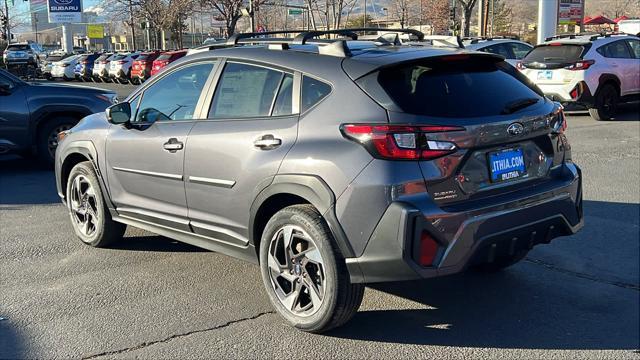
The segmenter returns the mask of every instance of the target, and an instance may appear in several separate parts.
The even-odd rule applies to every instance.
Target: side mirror
[[[11,89],[12,89],[11,85],[3,83],[1,83],[0,86],[0,95],[9,95],[12,93]]]
[[[105,113],[108,121],[113,124],[125,124],[129,122],[131,117],[131,105],[127,102],[122,102],[111,106],[106,109]]]

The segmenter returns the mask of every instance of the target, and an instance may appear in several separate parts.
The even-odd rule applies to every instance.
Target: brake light
[[[423,230],[421,234],[420,241],[420,249],[419,254],[418,261],[421,266],[432,266],[435,259],[438,251],[438,244],[428,232]]]
[[[403,125],[378,125],[356,124],[344,124],[340,127],[344,136],[361,144],[375,157],[384,159],[401,160],[430,160],[450,154],[457,150],[456,144],[452,142],[428,139],[426,134],[456,131],[464,131],[463,127],[431,125],[425,126]]]
[[[595,63],[595,60],[582,60],[574,63],[570,65],[565,67],[565,69],[566,69],[574,71],[581,70],[585,70]]]

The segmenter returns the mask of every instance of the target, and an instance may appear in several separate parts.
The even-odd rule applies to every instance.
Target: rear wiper
[[[527,98],[523,99],[517,100],[507,104],[503,109],[500,114],[511,114],[515,112],[530,106],[537,103],[541,99],[535,98]]]

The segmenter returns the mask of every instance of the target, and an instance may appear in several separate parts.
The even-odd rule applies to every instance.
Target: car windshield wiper
[[[541,99],[535,98],[524,98],[526,99],[522,99],[511,102],[506,105],[501,112],[501,114],[511,114],[525,108],[537,103]]]

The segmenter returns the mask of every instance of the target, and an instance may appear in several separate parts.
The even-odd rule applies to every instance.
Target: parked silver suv
[[[62,133],[56,156],[57,192],[67,205],[76,235],[85,243],[99,248],[121,238],[128,224],[201,247],[260,264],[266,292],[277,310],[293,327],[312,332],[324,331],[348,322],[361,303],[365,283],[427,278],[460,272],[469,267],[495,271],[521,260],[534,245],[577,232],[583,225],[580,169],[572,162],[562,107],[546,98],[499,55],[443,47],[395,45],[389,43],[356,41],[358,29],[301,33],[291,39],[265,37],[275,33],[236,34],[218,47],[185,57],[136,90],[125,102],[110,107],[106,112],[89,116],[74,128]],[[315,39],[329,32],[347,37],[333,40]],[[422,40],[424,35],[414,30],[397,30],[411,32]]]

